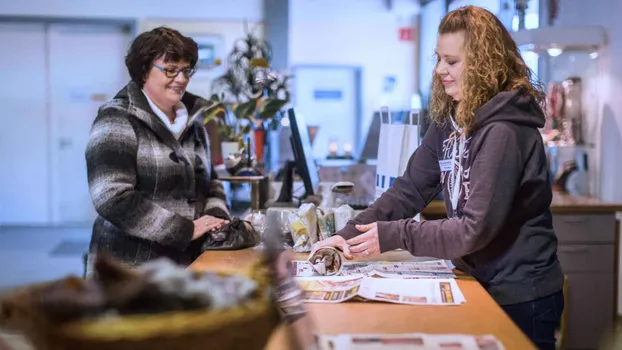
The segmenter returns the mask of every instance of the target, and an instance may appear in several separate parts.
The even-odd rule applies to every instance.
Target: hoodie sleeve
[[[436,152],[436,141],[439,137],[440,131],[436,125],[431,125],[425,135],[421,144],[410,158],[404,175],[394,180],[392,187],[380,196],[372,205],[349,222],[338,234],[347,240],[361,233],[354,227],[358,224],[366,224],[381,221],[393,221],[413,217],[424,209],[430,201],[434,199],[442,189],[440,182],[440,169]]]
[[[480,145],[475,145],[475,154],[470,169],[470,187],[469,196],[462,210],[462,217],[456,218],[418,222],[411,219],[393,221],[387,220],[378,223],[379,240],[381,252],[402,248],[417,256],[428,256],[446,259],[454,259],[464,256],[480,249],[492,241],[500,232],[511,209],[519,185],[523,170],[522,156],[516,131],[509,126],[502,123],[495,123],[482,132]],[[414,168],[409,168],[411,178],[420,172]]]

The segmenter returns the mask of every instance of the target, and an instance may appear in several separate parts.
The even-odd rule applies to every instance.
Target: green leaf
[[[237,118],[249,119],[254,116],[253,115],[256,109],[257,100],[255,99],[251,99],[248,101],[238,105],[235,109],[234,115],[235,114]]]
[[[259,115],[259,119],[266,120],[274,117],[288,102],[287,100],[273,99],[263,99]]]
[[[211,106],[204,112],[203,117],[203,124],[205,125],[214,120],[224,121],[225,119],[226,111],[226,107],[221,103],[215,103]]]

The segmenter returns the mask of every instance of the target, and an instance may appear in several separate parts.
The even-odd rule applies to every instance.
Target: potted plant
[[[255,155],[260,163],[263,159],[263,150],[265,142],[265,128],[274,129],[279,125],[279,113],[290,100],[290,94],[288,84],[290,77],[270,68],[271,48],[266,41],[258,38],[252,34],[248,34],[243,38],[237,40],[228,58],[228,67],[224,74],[214,80],[212,87],[213,94],[211,99],[221,104],[226,112],[205,117],[204,122],[206,124],[213,121],[217,122],[222,141],[222,155],[225,159],[230,153],[237,153],[244,143],[244,139],[254,129],[255,149]]]

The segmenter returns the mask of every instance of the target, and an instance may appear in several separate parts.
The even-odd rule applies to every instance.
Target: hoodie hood
[[[524,94],[521,88],[516,90],[505,91],[498,94],[477,110],[475,117],[475,125],[474,129],[478,129],[490,123],[500,121],[513,123],[519,125],[541,128],[545,125],[545,115],[533,96]]]
[[[509,122],[515,125],[539,128],[543,127],[545,122],[544,114],[533,96],[525,95],[521,89],[501,92],[477,110],[474,131],[494,122]],[[467,160],[471,143],[471,135],[464,134],[462,128],[458,126],[454,119],[450,117],[452,132],[445,137],[443,143],[448,155],[455,161],[449,172],[449,178],[447,186],[449,202],[452,215],[458,215],[460,203],[465,201],[464,186],[468,186],[469,180],[464,175],[470,171],[470,165]]]

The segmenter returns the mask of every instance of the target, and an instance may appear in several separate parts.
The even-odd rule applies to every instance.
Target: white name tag
[[[451,171],[453,160],[451,159],[447,159],[443,160],[440,160],[439,163],[440,168],[441,172]]]

